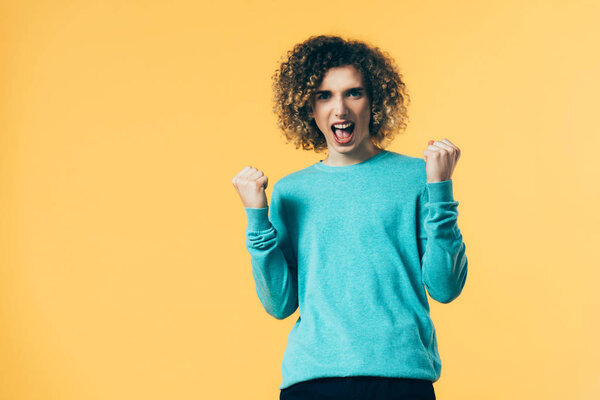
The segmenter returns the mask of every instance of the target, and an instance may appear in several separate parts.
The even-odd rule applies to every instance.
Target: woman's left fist
[[[460,149],[448,140],[445,138],[441,141],[436,141],[430,140],[427,148],[423,153],[426,166],[427,183],[439,182],[447,180],[450,180],[455,166],[461,154]]]

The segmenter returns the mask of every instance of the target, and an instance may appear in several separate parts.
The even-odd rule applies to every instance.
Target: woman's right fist
[[[267,207],[267,199],[265,191],[268,185],[268,177],[263,174],[263,172],[251,166],[247,166],[242,170],[233,178],[232,182],[240,197],[245,207],[252,208],[262,208]]]

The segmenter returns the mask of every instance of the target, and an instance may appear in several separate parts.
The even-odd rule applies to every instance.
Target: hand
[[[250,166],[247,166],[242,170],[233,178],[232,182],[240,197],[244,206],[250,208],[263,208],[268,206],[265,191],[268,185],[268,177],[264,175],[262,171]]]
[[[429,145],[423,153],[426,166],[427,183],[439,182],[447,180],[450,180],[455,166],[461,154],[460,149],[445,138],[441,141],[437,141],[429,140]]]

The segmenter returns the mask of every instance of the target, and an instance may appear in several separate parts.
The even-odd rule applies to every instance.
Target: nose
[[[339,98],[335,101],[334,108],[334,112],[336,116],[337,117],[341,118],[344,116],[346,116],[348,108],[347,107],[343,98]]]

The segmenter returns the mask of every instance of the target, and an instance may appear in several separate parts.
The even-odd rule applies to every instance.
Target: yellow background
[[[3,1],[0,14],[0,399],[275,399],[279,397],[280,366],[288,334],[298,314],[280,322],[266,314],[256,295],[244,233],[246,223],[243,206],[230,180],[246,165],[257,166],[269,176],[268,197],[277,179],[326,157],[284,144],[271,110],[271,78],[280,57],[296,43],[316,34],[336,34],[367,41],[389,52],[399,64],[412,98],[409,127],[388,149],[421,158],[429,139],[449,138],[463,153],[452,178],[470,267],[463,295],[447,306],[429,299],[442,359],[442,378],[434,384],[438,399],[600,399],[599,299],[596,291],[600,274],[598,105],[600,58],[598,50],[600,5],[599,1],[292,1],[203,2],[193,1]]]

